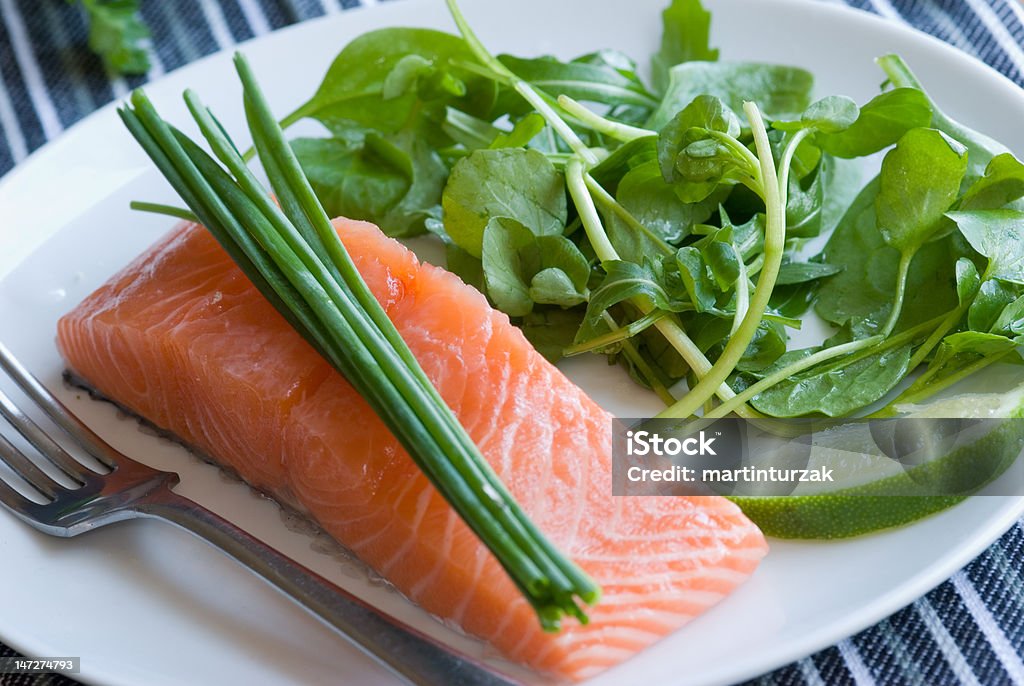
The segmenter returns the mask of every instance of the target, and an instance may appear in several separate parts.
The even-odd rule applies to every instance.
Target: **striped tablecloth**
[[[849,639],[752,682],[763,684],[912,684],[937,685],[961,683],[975,685],[1024,684],[1024,524],[1019,523],[974,562],[909,607]],[[63,0],[0,0],[0,175],[6,173],[31,152],[92,111],[144,82],[143,78],[109,78],[99,60],[86,49],[86,26],[78,9]],[[151,79],[217,50],[295,22],[360,5],[356,0],[143,0],[143,15],[153,34]],[[1024,86],[1024,10],[1017,0],[847,0],[849,5],[925,30],[986,62],[1013,80]],[[0,686],[75,683],[62,677],[0,676]],[[14,654],[0,643],[0,656]]]

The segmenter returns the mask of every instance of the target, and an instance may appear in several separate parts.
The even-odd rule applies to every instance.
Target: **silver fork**
[[[122,520],[144,517],[162,520],[195,534],[244,566],[403,679],[416,685],[513,686],[516,682],[370,606],[314,572],[279,553],[211,511],[171,490],[179,481],[178,474],[150,468],[119,453],[79,420],[12,356],[9,350],[0,342],[0,368],[67,435],[68,445],[75,444],[109,470],[104,474],[87,467],[33,421],[0,388],[0,413],[37,453],[77,485],[72,489],[58,483],[0,432],[0,460],[37,492],[41,504],[27,497],[0,476],[0,502],[23,521],[48,534],[67,538]]]

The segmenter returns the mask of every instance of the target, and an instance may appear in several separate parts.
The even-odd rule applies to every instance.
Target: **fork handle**
[[[452,649],[380,611],[264,543],[197,503],[166,488],[154,491],[136,510],[139,514],[168,522],[201,538],[244,566],[327,625],[335,629],[353,644],[399,677],[418,686],[514,686],[519,683],[482,666],[479,662]]]

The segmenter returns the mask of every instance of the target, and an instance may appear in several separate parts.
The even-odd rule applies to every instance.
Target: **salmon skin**
[[[411,252],[367,223],[336,219],[335,225],[362,275],[428,375],[519,503],[540,528],[602,586],[603,596],[585,626],[568,619],[561,633],[544,633],[534,613],[492,555],[436,491],[369,406],[274,310],[201,226],[180,225],[59,321],[58,345],[70,370],[98,391],[238,473],[248,483],[301,510],[421,607],[494,645],[507,658],[562,679],[581,680],[625,660],[714,605],[751,574],[768,548],[761,533],[731,502],[719,497],[612,497],[610,416],[536,351],[502,313],[493,310],[482,295],[445,270],[419,263]]]

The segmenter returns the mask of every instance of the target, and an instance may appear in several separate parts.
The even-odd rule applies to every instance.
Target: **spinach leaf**
[[[346,45],[335,59],[315,94],[286,119],[287,124],[307,116],[317,119],[339,136],[354,125],[392,134],[406,125],[418,102],[428,102],[438,121],[443,119],[445,107],[450,105],[476,116],[484,116],[490,111],[496,96],[496,86],[492,80],[460,68],[456,64],[475,62],[474,56],[461,38],[436,30],[412,28],[390,28],[364,33]],[[421,132],[433,142],[440,127],[422,126]]]
[[[701,94],[721,98],[732,111],[742,111],[743,101],[755,101],[765,114],[779,118],[803,112],[809,104],[813,78],[809,72],[800,68],[771,64],[751,63],[686,62],[672,68],[669,73],[669,85],[663,101],[647,122],[646,128],[660,130],[684,107]]]
[[[856,120],[845,129],[836,131],[825,131],[820,128],[814,142],[824,151],[841,158],[862,157],[879,151],[893,144],[911,129],[929,126],[932,119],[932,110],[928,99],[921,91],[911,88],[899,88],[880,94],[860,108]]]
[[[806,262],[787,262],[782,265],[775,285],[788,285],[802,283],[817,280],[837,273],[842,270],[838,266],[824,263]]]
[[[972,247],[989,260],[983,278],[992,278],[1024,285],[1024,236],[1021,231],[1024,226],[1024,212],[1012,210],[978,210],[948,213]]]
[[[839,272],[822,282],[815,303],[815,309],[823,318],[841,327],[848,325],[855,339],[877,334],[891,311],[900,253],[886,244],[877,226],[874,208],[880,182],[876,178],[864,188],[837,226],[820,257],[820,261],[842,268]],[[960,254],[956,245],[948,237],[924,245],[918,252],[909,269],[903,313],[897,329],[909,327],[949,311],[957,306],[956,285],[954,266]]]
[[[393,236],[407,236],[421,233],[429,210],[438,204],[448,169],[425,142],[414,136],[399,136],[389,139],[374,133],[367,133],[361,142],[352,142],[340,138],[298,139],[292,142],[293,149],[316,194],[330,216],[350,216],[374,222],[387,234]]]
[[[938,130],[918,128],[907,132],[884,158],[881,169],[879,194],[874,203],[879,230],[887,244],[897,249],[903,256],[912,255],[940,229],[946,212],[958,197],[961,181],[967,168],[967,149]]]
[[[831,417],[844,416],[881,399],[907,374],[912,346],[908,345],[883,351],[860,359],[849,364],[826,370],[809,370],[770,388],[753,398],[750,403],[761,412],[778,417],[792,417],[821,414]]]
[[[536,151],[517,148],[477,150],[457,162],[453,168],[442,196],[445,229],[454,242],[472,255],[479,257],[482,251],[484,229],[493,217],[514,218],[536,235],[562,235],[567,215],[565,188],[562,176],[544,155]]]
[[[710,48],[710,29],[711,15],[702,5],[701,0],[674,0],[662,13],[663,31],[659,50],[652,58],[652,72],[654,89],[659,93],[664,93],[669,86],[669,70],[675,65],[689,61],[714,61],[718,59],[719,50]]]
[[[625,76],[620,71],[598,63],[573,61],[566,63],[549,56],[527,59],[502,54],[498,59],[515,74],[519,77],[553,96],[566,95],[576,100],[600,103],[606,105],[632,105],[650,108],[656,107],[659,101],[647,91],[637,79]]]

